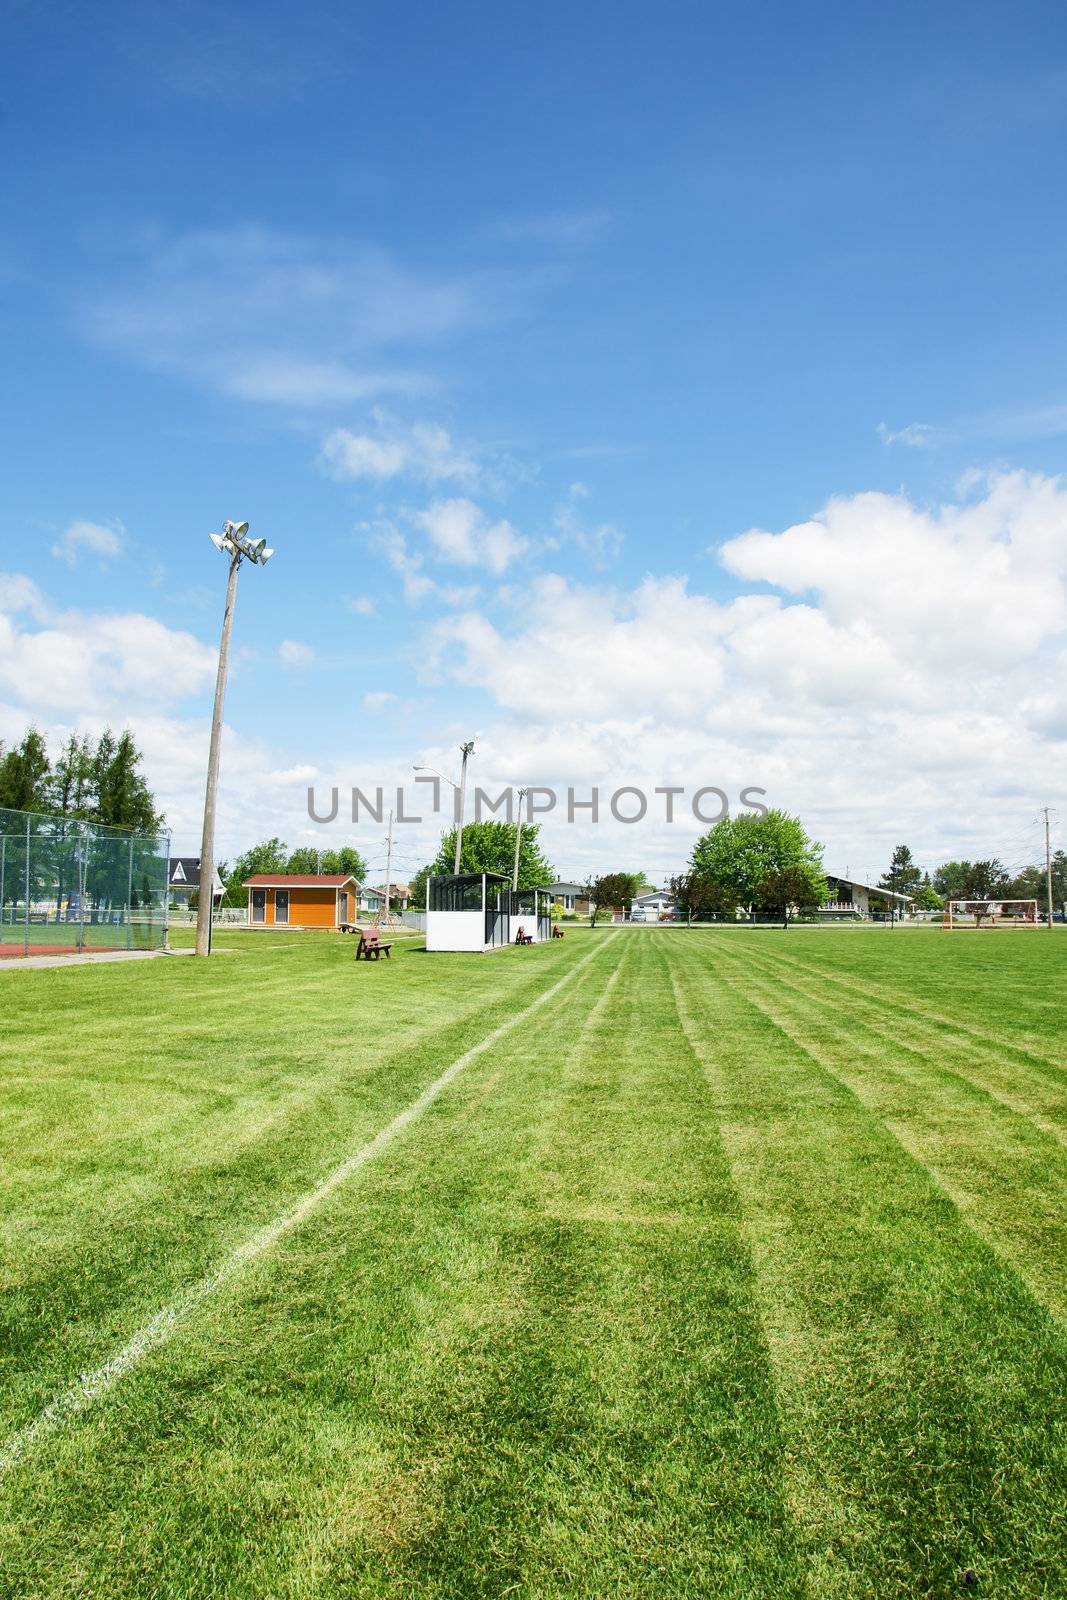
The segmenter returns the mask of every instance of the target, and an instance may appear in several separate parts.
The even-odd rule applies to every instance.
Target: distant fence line
[[[0,956],[25,954],[38,947],[65,953],[107,949],[147,950],[165,947],[167,942],[169,837],[150,835],[48,813],[30,813],[0,807]]]

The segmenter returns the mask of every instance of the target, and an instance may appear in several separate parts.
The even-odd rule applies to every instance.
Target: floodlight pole
[[[1053,897],[1050,840],[1049,807],[1043,807],[1044,819],[1045,849],[1046,863],[1046,881],[1048,925],[1051,932],[1053,928]]]
[[[474,744],[472,740],[461,746],[462,759],[461,776],[458,794],[458,812],[456,822],[456,837],[454,859],[454,874],[459,876],[461,865],[461,854],[465,804],[465,793],[467,766],[469,755],[473,752]]]
[[[223,712],[238,570],[243,556],[258,565],[265,565],[274,552],[267,548],[264,538],[248,539],[248,523],[226,521],[222,533],[210,535],[211,541],[230,561],[225,607],[218,662],[210,741],[201,849],[195,954],[199,956],[210,955],[213,902],[215,813]]]
[[[214,838],[215,834],[216,798],[220,756],[221,732],[236,589],[241,552],[236,548],[231,555],[218,662],[210,740],[200,860],[196,942],[196,956],[207,956],[210,952]]]

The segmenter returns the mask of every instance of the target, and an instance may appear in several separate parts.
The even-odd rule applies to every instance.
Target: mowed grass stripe
[[[844,1083],[934,1177],[962,1213],[1061,1322],[1067,1319],[1067,1154],[1057,1142],[948,1067],[937,1052],[931,1059],[870,1024],[866,1016],[851,1011],[843,1024],[826,989],[798,986],[756,953],[734,947],[719,956],[722,969],[742,984],[749,999],[818,1064]]]
[[[1040,930],[1004,932],[986,930],[960,933],[931,927],[871,932],[871,937],[855,939],[856,930],[829,935],[833,950],[833,966],[827,966],[827,932],[794,928],[789,952],[775,946],[776,959],[800,963],[852,996],[885,1000],[891,1006],[901,1005],[944,1034],[969,1036],[981,1045],[993,1040],[999,1052],[1055,1075],[1054,1081],[1062,1082],[1067,1074],[1067,1044],[1062,1025],[1060,990],[1067,972],[1067,936],[1056,930],[1045,939]],[[954,988],[974,1001],[983,989],[999,1017],[1016,1017],[1018,1025],[1012,1030],[984,1020],[978,1028],[970,1016],[923,998],[936,985],[942,991],[955,976]],[[899,974],[896,983],[886,981],[885,970],[889,966]],[[791,953],[802,940],[803,956]]]
[[[851,990],[848,999],[847,1024],[858,1018],[867,1031],[878,1035],[961,1078],[1010,1109],[1027,1117],[1033,1124],[1062,1144],[1067,1142],[1067,1069],[1051,1067],[1022,1052],[1004,1052],[993,1035],[982,1036],[975,1030],[952,1030],[912,1013],[907,991],[898,989],[894,999]],[[833,1000],[833,979],[799,959],[791,959],[764,944],[757,951],[746,949],[745,959],[799,995],[817,999],[822,1007]],[[814,997],[811,984],[817,985]]]
[[[13,1595],[184,1596],[441,1597],[522,1594],[548,1598],[805,1595],[779,1490],[781,1472],[773,1394],[731,1182],[691,1055],[668,1030],[656,953],[624,944],[620,939],[581,991],[575,984],[450,1087],[376,1166],[374,1183],[350,1185],[252,1272],[243,1291],[215,1301],[115,1395],[0,1494],[8,1536],[0,1553],[0,1586]]]
[[[198,1282],[268,1218],[296,1204],[347,1151],[369,1139],[453,1059],[485,1037],[505,1008],[517,1011],[575,963],[577,948],[508,952],[468,963],[460,986],[453,961],[411,952],[370,975],[322,944],[293,968],[288,952],[265,957],[256,1002],[249,1011],[236,964],[154,963],[106,970],[69,973],[50,1013],[25,1016],[26,1032],[12,1034],[17,1053],[41,1049],[36,1098],[46,1108],[35,1140],[4,1152],[0,1317],[0,1429],[11,1432],[37,1414],[77,1371],[89,1370],[191,1283]],[[104,1133],[79,1154],[75,1132],[57,1147],[50,1130],[65,1108],[73,1126],[82,1120],[85,1092],[106,1102]],[[143,1013],[167,1007],[179,1021],[202,1011],[199,1043],[176,1042],[162,1029],[141,1038]],[[54,1080],[40,1034],[58,1026],[61,1063],[76,1055],[87,1087],[71,1097],[69,1070]],[[81,1008],[85,1025],[62,1032],[66,1011]],[[407,1007],[417,1019],[394,1031],[398,1007]],[[74,985],[96,979],[95,992],[83,997]],[[55,977],[47,971],[22,974],[18,981]],[[139,981],[126,990],[121,980],[132,973]]]
[[[462,1070],[541,1007],[550,1004],[561,989],[572,981],[601,952],[594,948],[548,989],[544,989],[522,1010],[512,1014],[450,1065],[368,1142],[346,1156],[315,1188],[248,1238],[201,1279],[189,1286],[134,1333],[130,1340],[46,1406],[35,1419],[0,1446],[0,1478],[16,1466],[41,1443],[100,1398],[173,1334],[200,1306],[309,1217],[423,1115]]]
[[[753,997],[725,940],[665,941],[686,1027],[703,1062],[753,1249],[765,1332],[775,1367],[785,1452],[787,1495],[814,1597],[956,1593],[962,1570],[975,1566],[988,1594],[1031,1600],[1060,1593],[1065,1529],[1061,1489],[1066,1465],[1060,1422],[1067,1358],[1063,1336],[1015,1275],[964,1223],[953,1205],[857,1097],[782,1030]]]

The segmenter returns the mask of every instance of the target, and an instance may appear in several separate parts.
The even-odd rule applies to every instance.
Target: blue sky
[[[826,840],[831,864],[878,869],[899,835],[926,854],[1009,852],[1063,773],[1063,518],[1056,476],[1067,467],[1064,151],[1067,63],[1063,9],[1053,6],[719,6],[126,5],[8,4],[1,276],[6,377],[3,566],[36,586],[8,585],[8,668],[0,684],[0,738],[36,719],[57,740],[69,727],[131,721],[182,848],[193,848],[223,570],[205,535],[228,515],[245,517],[278,548],[272,567],[242,577],[223,784],[223,846],[276,830],[293,842],[314,832],[300,815],[303,781],[385,782],[476,732],[486,781],[760,783]],[[551,824],[554,860],[569,873],[627,854],[661,872],[681,865],[690,836],[653,826],[575,837]],[[959,607],[1041,618],[979,644]],[[829,553],[793,529],[832,526]],[[964,635],[942,649],[944,616]]]

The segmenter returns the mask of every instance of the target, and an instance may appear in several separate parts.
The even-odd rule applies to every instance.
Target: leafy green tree
[[[410,881],[409,906],[413,909],[426,909],[426,888],[428,879],[434,869],[431,863],[419,868]]]
[[[671,889],[678,899],[679,913],[685,920],[734,920],[739,904],[736,893],[728,888],[690,872],[671,879]]]
[[[822,846],[808,837],[799,819],[775,808],[762,815],[741,814],[723,818],[698,840],[692,852],[691,875],[715,886],[723,896],[741,906],[780,910],[784,893],[789,892],[791,903],[803,906],[821,905],[829,894],[822,866]]]
[[[1018,898],[1037,899],[1041,910],[1045,910],[1047,895],[1046,872],[1044,865],[1036,865],[1025,868],[1011,883],[1008,892]],[[1067,853],[1059,849],[1051,857],[1053,910],[1062,910],[1067,899]]]
[[[0,807],[40,813],[48,809],[50,766],[47,750],[43,737],[35,727],[31,726],[18,746],[5,752],[0,759]]]
[[[484,821],[467,824],[463,831],[460,870],[464,873],[496,872],[511,879],[514,862],[516,824],[499,821]],[[540,825],[524,825],[521,832],[518,883],[518,888],[546,887],[554,881],[554,870],[542,852],[539,841]],[[455,845],[455,829],[443,833],[439,852],[429,871],[435,874],[449,874],[453,872]]]
[[[942,901],[932,883],[928,872],[924,872],[920,883],[915,892],[916,905],[918,909],[930,911],[941,909]]]
[[[285,873],[288,869],[287,845],[276,836],[251,847],[236,859],[229,877],[224,879],[226,890],[222,904],[230,906],[242,906],[246,903],[247,893],[243,887],[244,881],[251,876],[263,873]]]
[[[934,872],[933,879],[934,887],[943,899],[990,899],[1006,894],[1010,887],[1008,876],[998,858],[981,861],[952,861],[945,863]]]
[[[354,877],[360,885],[366,884],[368,870],[366,860],[356,848],[348,846],[322,853],[320,870],[325,873],[347,873]]]
[[[624,909],[629,907],[638,890],[641,875],[634,873],[616,872],[599,877],[590,888],[589,894],[592,905],[591,924],[595,927],[599,913],[603,910]]]

